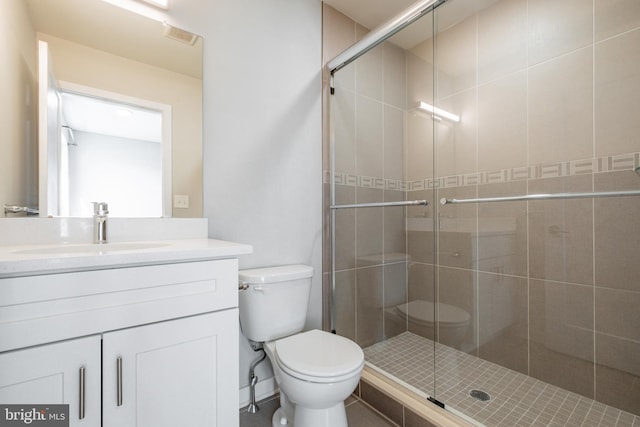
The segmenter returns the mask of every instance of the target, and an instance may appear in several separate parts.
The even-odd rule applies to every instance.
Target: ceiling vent
[[[164,36],[169,38],[180,42],[186,44],[193,46],[196,42],[199,36],[185,30],[178,28],[164,22]]]

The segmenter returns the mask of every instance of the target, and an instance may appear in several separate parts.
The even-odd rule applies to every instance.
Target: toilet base
[[[285,413],[284,409],[281,407],[277,409],[272,418],[272,427],[293,427],[297,426],[302,427],[348,427],[344,402],[340,403],[330,408],[324,409],[303,408],[296,405],[294,411],[294,420],[289,419]]]

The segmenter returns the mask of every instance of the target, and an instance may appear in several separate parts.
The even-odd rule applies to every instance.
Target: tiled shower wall
[[[436,11],[436,50],[432,39],[404,51],[387,41],[336,75],[333,118],[336,144],[336,203],[417,199],[484,197],[545,193],[606,191],[640,189],[640,178],[633,171],[640,161],[640,3],[635,0],[502,0],[445,28],[450,9],[448,3]],[[640,214],[640,199],[631,197],[438,206],[435,202],[427,208],[392,208],[338,212],[336,222],[337,331],[366,346],[407,329],[425,333],[393,317],[395,305],[418,299],[442,302],[465,309],[473,319],[464,340],[447,343],[474,355],[636,414],[640,413]],[[366,29],[324,5],[324,60],[328,60],[366,33]],[[460,115],[461,123],[437,122],[411,111],[416,102],[435,99],[438,106]],[[434,215],[441,232],[432,233]]]

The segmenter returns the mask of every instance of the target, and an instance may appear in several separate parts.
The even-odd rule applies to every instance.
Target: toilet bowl
[[[353,391],[357,385],[364,365],[364,354],[357,344],[346,338],[320,330],[302,332],[305,321],[313,268],[302,265],[293,265],[240,271],[239,278],[242,286],[239,295],[239,307],[241,328],[244,335],[251,341],[263,343],[266,354],[272,364],[277,384],[280,388],[280,406],[272,418],[272,426],[307,427],[347,427],[344,401]]]
[[[467,333],[470,323],[471,317],[468,312],[459,307],[444,303],[437,303],[437,317],[435,314],[436,304],[431,301],[417,299],[412,301],[395,306],[394,311],[403,319],[408,320],[410,330],[431,339],[437,339],[441,343],[456,348],[460,348]],[[434,336],[437,327],[437,336]]]
[[[286,425],[305,426],[347,426],[346,414],[343,402],[357,386],[364,363],[364,357],[361,349],[348,339],[319,330],[312,330],[265,344],[265,349],[274,369],[275,377],[282,393],[287,399],[281,402],[281,407],[273,416],[273,426],[281,426],[284,419]]]

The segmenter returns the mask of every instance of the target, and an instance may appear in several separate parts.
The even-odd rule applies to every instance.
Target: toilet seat
[[[432,326],[434,323],[434,313],[435,305],[433,302],[424,300],[414,300],[407,303],[398,305],[397,310],[403,315],[418,324]],[[467,324],[470,319],[470,314],[464,310],[458,307],[443,303],[438,303],[438,322],[440,326],[459,326]]]
[[[306,381],[321,383],[330,383],[345,380],[360,372],[364,364],[364,355],[360,347],[352,341],[346,338],[320,330],[312,330],[275,341],[275,355],[282,370],[293,377]]]

